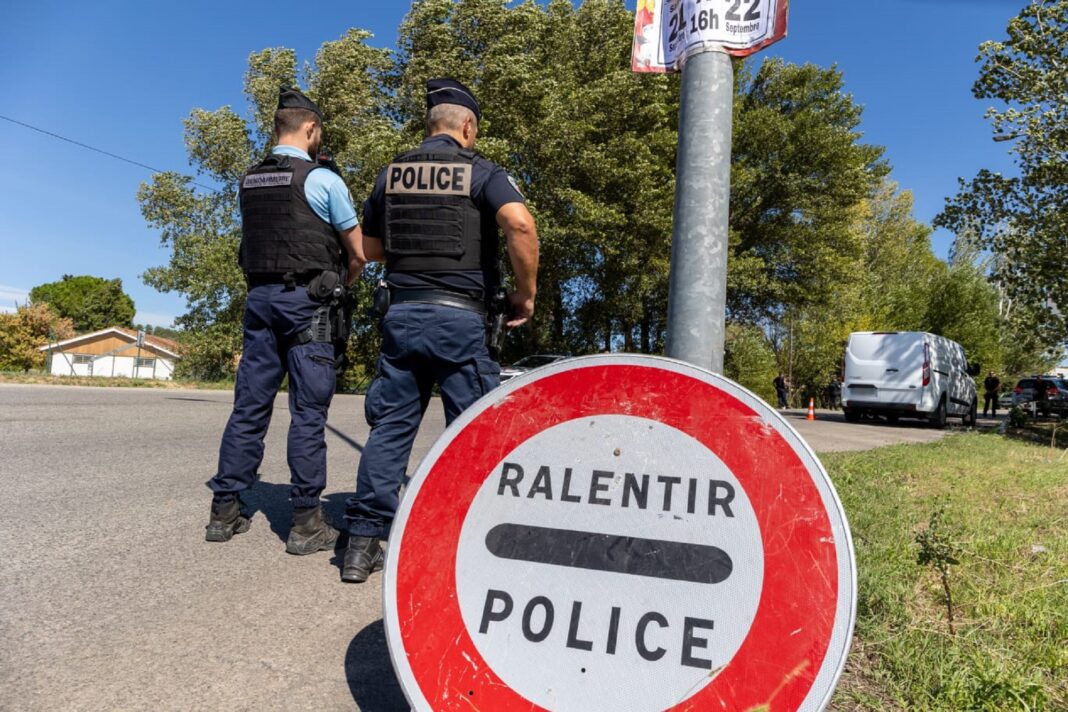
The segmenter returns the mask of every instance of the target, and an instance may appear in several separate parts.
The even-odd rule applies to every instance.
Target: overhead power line
[[[44,129],[9,117],[1,114],[0,118],[9,122],[54,138],[109,157],[146,169],[155,173],[169,172],[119,155],[66,137]],[[191,184],[213,192],[222,192],[217,189],[191,180]]]

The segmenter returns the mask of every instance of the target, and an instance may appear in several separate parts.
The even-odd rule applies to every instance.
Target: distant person
[[[243,350],[235,384],[233,409],[222,438],[216,475],[207,483],[214,494],[205,540],[222,543],[249,529],[249,518],[241,510],[240,494],[257,482],[264,451],[264,440],[274,409],[274,401],[284,377],[288,376],[289,427],[287,453],[291,478],[290,501],[294,513],[285,551],[300,555],[333,549],[340,533],[323,516],[320,500],[327,479],[324,429],[336,382],[334,328],[341,320],[336,310],[343,274],[354,280],[363,267],[356,213],[343,178],[316,160],[321,142],[323,119],[320,108],[296,90],[281,89],[274,119],[275,148],[243,177],[239,195],[242,229],[239,259],[248,287],[243,323]]]
[[[826,388],[826,392],[829,408],[833,410],[839,409],[841,401],[842,386],[837,374],[833,374]]]
[[[775,389],[778,400],[778,407],[781,409],[786,409],[788,405],[788,395],[789,391],[788,382],[782,373],[779,373],[773,381],[773,385]]]
[[[1001,383],[993,371],[990,371],[984,381],[984,398],[983,417],[987,417],[988,410],[992,409],[992,416],[996,417],[997,413],[999,390]]]
[[[1046,417],[1049,413],[1049,407],[1047,403],[1047,390],[1048,386],[1046,381],[1038,375],[1034,380],[1032,401],[1034,402],[1035,413],[1040,413]]]

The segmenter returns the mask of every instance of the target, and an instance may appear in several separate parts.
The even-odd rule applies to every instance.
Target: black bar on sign
[[[495,526],[486,535],[486,548],[498,558],[698,583],[718,583],[727,579],[732,572],[733,564],[728,554],[720,548],[712,546],[507,523]]]

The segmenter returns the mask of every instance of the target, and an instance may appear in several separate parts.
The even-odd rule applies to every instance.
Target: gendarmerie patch
[[[386,182],[386,194],[408,194],[470,196],[472,165],[464,163],[411,162],[390,164],[387,169]]]
[[[285,186],[291,185],[293,174],[288,172],[280,172],[276,173],[268,173],[247,175],[244,179],[242,185],[243,189]]]

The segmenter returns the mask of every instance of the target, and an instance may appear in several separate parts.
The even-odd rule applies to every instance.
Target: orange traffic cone
[[[806,420],[813,421],[811,420],[816,420],[814,404],[814,398],[810,398]]]

